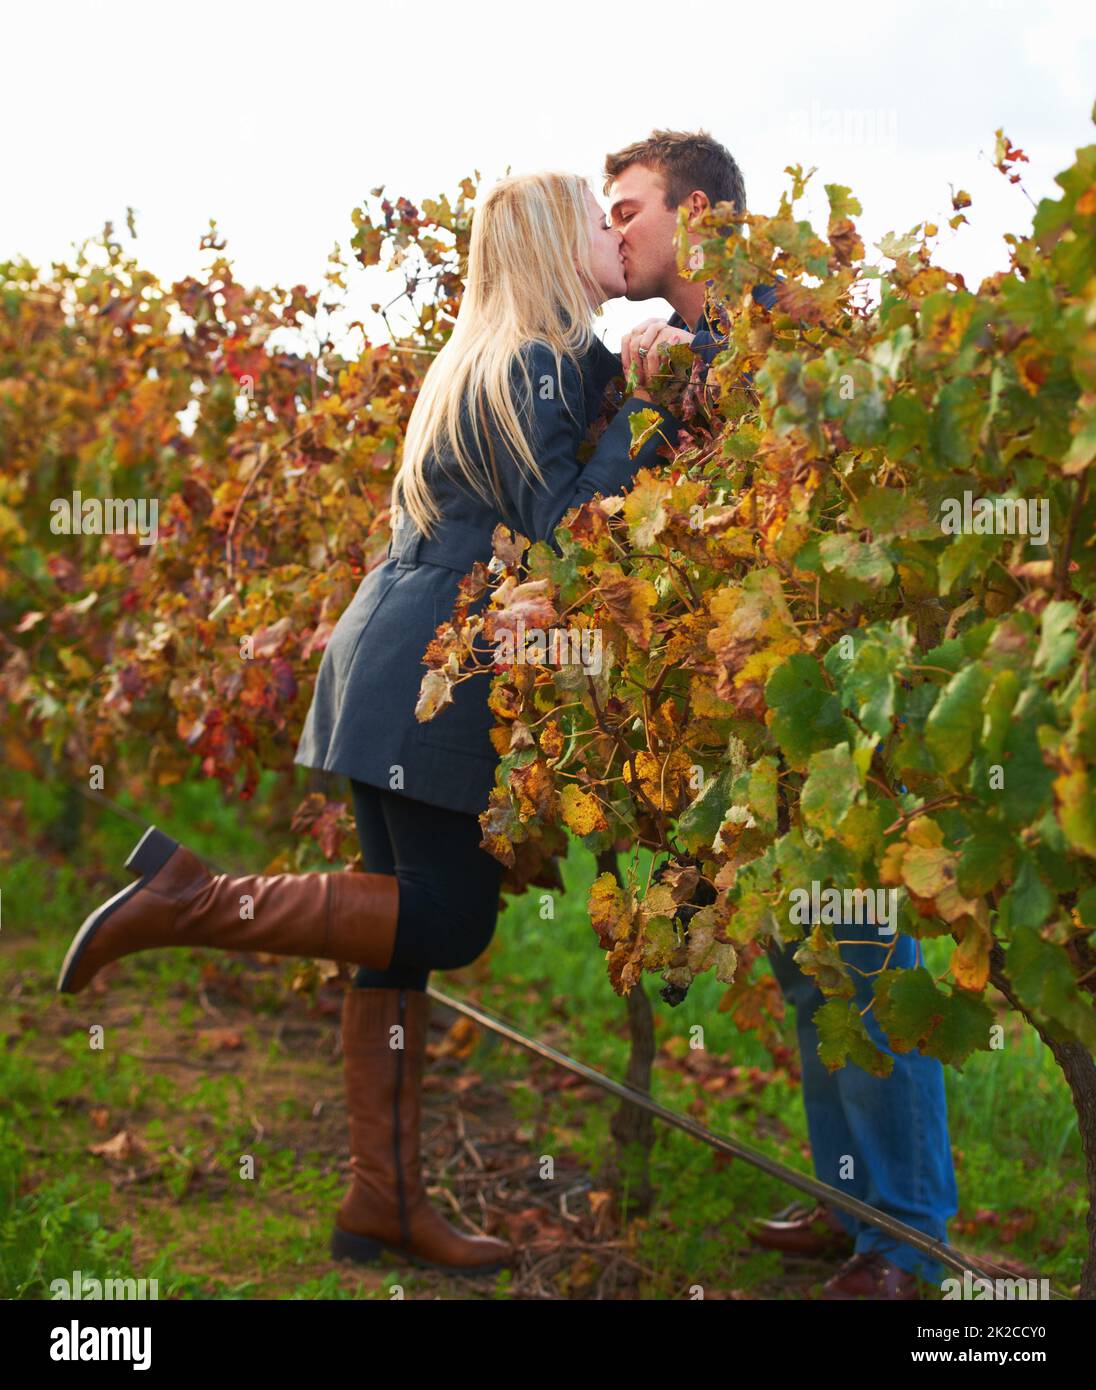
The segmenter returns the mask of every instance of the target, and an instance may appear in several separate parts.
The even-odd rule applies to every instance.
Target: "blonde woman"
[[[486,806],[499,756],[491,743],[486,677],[458,685],[452,706],[424,725],[414,718],[426,645],[452,609],[461,576],[490,555],[493,529],[501,521],[533,540],[549,540],[566,511],[597,494],[616,495],[657,455],[657,434],[630,460],[630,414],[651,404],[643,391],[624,401],[584,466],[576,454],[620,361],[593,336],[593,311],[626,290],[620,240],[584,181],[570,174],[550,172],[505,179],[490,190],[474,217],[465,294],[455,329],[427,373],[410,420],[393,496],[395,523],[387,558],[365,577],[326,646],[295,761],[349,777],[365,872],[235,877],[209,874],[194,854],[152,826],[126,861],[139,880],[93,911],[70,946],[57,988],[77,992],[107,962],[135,951],[167,945],[197,945],[339,960],[360,966],[343,1008],[342,1036],[353,1180],[335,1220],[333,1255],[368,1262],[385,1250],[417,1263],[467,1272],[495,1271],[513,1252],[502,1239],[457,1230],[427,1201],[420,1167],[420,1095],[429,1011],[428,972],[466,966],[482,953],[496,929],[501,867],[480,845],[478,814]]]

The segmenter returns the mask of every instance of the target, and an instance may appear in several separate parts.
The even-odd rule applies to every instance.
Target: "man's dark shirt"
[[[706,308],[695,326],[691,328],[679,314],[675,311],[668,321],[669,326],[694,332],[692,347],[694,352],[703,357],[709,366],[716,356],[726,348],[726,337],[708,320]],[[766,309],[771,310],[776,301],[776,285],[754,285],[751,291],[752,299]]]

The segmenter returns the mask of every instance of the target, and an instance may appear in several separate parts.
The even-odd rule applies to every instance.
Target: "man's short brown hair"
[[[746,209],[744,182],[740,169],[730,152],[704,130],[693,133],[654,129],[647,139],[634,143],[606,156],[604,192],[608,193],[611,184],[628,167],[636,163],[659,172],[666,185],[666,208],[675,208],[685,201],[694,189],[704,191],[713,206],[720,202],[731,202],[740,214]]]

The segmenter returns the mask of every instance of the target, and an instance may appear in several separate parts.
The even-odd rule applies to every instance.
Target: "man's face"
[[[678,273],[675,246],[678,210],[666,207],[664,179],[659,172],[638,164],[631,164],[611,185],[609,191],[611,225],[621,234],[628,300],[642,300],[666,296],[666,288]]]

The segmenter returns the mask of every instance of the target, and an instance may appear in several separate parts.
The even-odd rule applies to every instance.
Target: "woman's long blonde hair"
[[[489,191],[473,218],[466,285],[455,328],[426,374],[407,426],[400,469],[393,485],[393,506],[405,508],[417,529],[429,536],[441,515],[423,471],[430,450],[450,449],[462,476],[482,499],[503,506],[486,411],[519,462],[541,483],[544,478],[529,444],[518,408],[532,397],[529,375],[519,350],[533,339],[549,345],[556,358],[557,380],[563,354],[574,360],[588,349],[593,334],[592,313],[599,296],[590,265],[590,239],[585,181],[576,175],[551,171],[504,178]],[[511,391],[511,369],[516,360],[524,380],[525,397],[515,404]],[[472,443],[462,436],[462,404],[471,429]],[[489,459],[491,495],[481,460]]]

